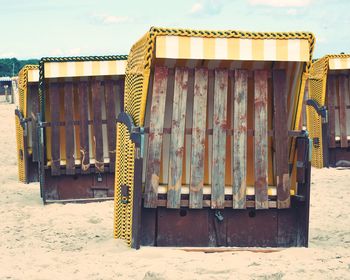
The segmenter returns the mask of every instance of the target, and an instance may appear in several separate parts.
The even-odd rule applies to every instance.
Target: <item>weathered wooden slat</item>
[[[60,175],[60,127],[52,124],[51,131],[51,154],[52,158],[51,167],[51,175]],[[60,104],[59,87],[57,83],[52,83],[49,85],[50,99],[51,122],[54,124],[60,122]]]
[[[173,102],[172,131],[171,129],[170,157],[169,164],[169,174],[168,178],[169,182],[167,196],[167,208],[180,208],[182,175],[182,171],[184,147],[186,107],[188,84],[188,70],[184,68],[176,68],[175,73],[174,95]]]
[[[329,135],[329,146],[330,148],[334,148],[336,147],[336,143],[335,139],[336,135],[335,130],[335,108],[336,88],[336,82],[335,77],[331,75],[331,76],[328,77],[327,84],[327,89],[328,109],[328,115]]]
[[[64,101],[65,123],[65,130],[66,152],[66,174],[71,175],[75,174],[75,170],[74,147],[74,136],[73,115],[74,101],[73,90],[73,86],[72,82],[65,82],[64,87]]]
[[[228,80],[228,70],[215,70],[214,99],[213,126],[213,132],[212,149],[213,153],[212,158],[212,185],[211,208],[216,209],[220,209],[224,208],[225,196],[224,192],[225,190],[225,171],[226,149],[226,140],[227,118],[227,102]]]
[[[107,122],[107,129],[109,158],[109,162],[110,172],[114,173],[115,163],[116,151],[115,153],[116,145],[116,114],[115,93],[113,90],[113,80],[108,80],[106,81],[105,82],[105,98]]]
[[[31,116],[27,117],[32,117],[33,121],[32,122],[31,132],[32,140],[32,161],[37,163],[38,159],[38,148],[37,129],[36,127],[37,123],[35,120],[36,117],[39,112],[39,97],[37,93],[38,89],[39,88],[35,85],[31,85],[29,86],[30,90],[30,93],[29,91],[31,102]]]
[[[254,105],[255,109],[254,120],[255,133],[254,140],[254,155],[255,177],[255,205],[256,209],[268,209],[268,136],[268,115],[267,117],[268,87],[267,83],[268,73],[266,70],[256,70],[254,73]]]
[[[145,186],[144,206],[148,208],[153,208],[157,207],[157,198],[159,182],[162,141],[164,121],[165,105],[167,84],[168,72],[168,67],[155,67],[154,74],[153,90],[152,97],[150,117],[150,129],[148,141],[148,145],[147,166]]]
[[[89,149],[89,135],[88,130],[89,132],[88,115],[88,102],[89,98],[88,87],[88,83],[86,82],[80,81],[78,87],[78,91],[80,107],[80,149],[81,163],[82,161],[81,167],[82,171],[88,173],[89,171],[90,164]]]
[[[233,142],[233,209],[242,209],[246,208],[246,180],[247,158],[247,113],[248,91],[248,74],[247,70],[235,70],[234,97],[234,108],[233,127],[234,131]]]
[[[92,98],[93,124],[93,143],[95,150],[95,161],[96,173],[104,172],[103,144],[102,127],[102,103],[101,105],[102,91],[101,82],[94,79],[91,81],[92,85]]]
[[[338,91],[339,97],[339,104],[340,108],[339,113],[340,133],[340,138],[341,148],[346,148],[348,147],[347,134],[347,130],[346,117],[347,119],[346,110],[346,96],[348,93],[349,85],[349,81],[347,76],[341,75],[343,76],[339,76],[339,93]]]
[[[290,208],[290,179],[289,174],[288,151],[288,134],[287,111],[287,99],[286,76],[285,70],[273,70],[273,85],[274,107],[274,114],[273,118],[274,124],[275,162],[277,192],[277,204],[278,208]]]
[[[199,68],[195,70],[194,98],[193,107],[192,139],[191,150],[190,194],[190,208],[202,208],[203,202],[203,191],[204,169],[205,140],[206,120],[207,97],[208,85],[208,69],[204,68]]]
[[[119,111],[124,111],[124,93],[125,81],[124,79],[120,79],[119,81],[118,79],[117,86],[117,98],[121,99],[120,100],[120,110],[116,110]]]

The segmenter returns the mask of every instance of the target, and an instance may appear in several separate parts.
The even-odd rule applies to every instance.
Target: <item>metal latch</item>
[[[222,215],[221,211],[217,210],[215,212],[215,217],[219,220],[217,221],[222,222],[224,220],[224,216]]]
[[[322,120],[322,123],[327,123],[328,121],[328,114],[327,107],[325,106],[320,106],[316,101],[312,99],[308,99],[306,102],[306,105],[311,106],[316,110],[317,114],[321,116]]]
[[[103,180],[101,173],[98,173],[97,176],[97,182],[102,182]]]

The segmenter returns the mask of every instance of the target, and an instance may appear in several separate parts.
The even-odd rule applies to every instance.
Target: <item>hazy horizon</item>
[[[272,31],[304,31],[313,32],[316,37],[316,44],[314,54],[315,59],[327,54],[344,52],[350,54],[350,32],[345,32],[345,27],[350,25],[350,18],[348,14],[350,7],[350,1],[340,0],[331,1],[321,0],[253,0],[232,1],[226,0],[197,0],[191,1],[181,0],[170,2],[156,0],[144,1],[124,1],[102,0],[97,2],[92,0],[59,1],[51,0],[38,0],[26,1],[22,0],[10,2],[0,0],[0,4],[3,9],[1,16],[2,20],[2,44],[0,44],[0,58],[14,58],[21,59],[40,58],[46,56],[68,56],[128,54],[131,47],[151,26],[213,30]]]

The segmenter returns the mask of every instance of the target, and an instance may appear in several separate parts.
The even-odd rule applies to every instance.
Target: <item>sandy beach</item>
[[[43,206],[40,196],[38,182],[27,185],[18,182],[14,117],[15,106],[0,102],[0,247],[0,279],[156,279],[316,279],[350,279],[350,182],[350,169],[312,169],[310,232],[309,248],[291,248],[269,253],[259,253],[244,251],[217,253],[185,252],[176,248],[163,248],[143,247],[139,250],[128,249],[121,240],[113,240],[113,202],[82,204],[56,204]]]

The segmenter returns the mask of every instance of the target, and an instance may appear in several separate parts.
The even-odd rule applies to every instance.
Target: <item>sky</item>
[[[11,57],[16,57],[20,59],[39,58],[46,56],[106,55],[119,54],[128,54],[131,46],[153,26],[162,27],[214,30],[271,31],[306,31],[313,32],[316,37],[316,45],[313,58],[318,58],[328,54],[336,54],[341,52],[350,53],[350,0],[223,0],[146,0],[142,1],[122,0],[0,0],[0,23],[1,29],[0,48],[0,58]]]

